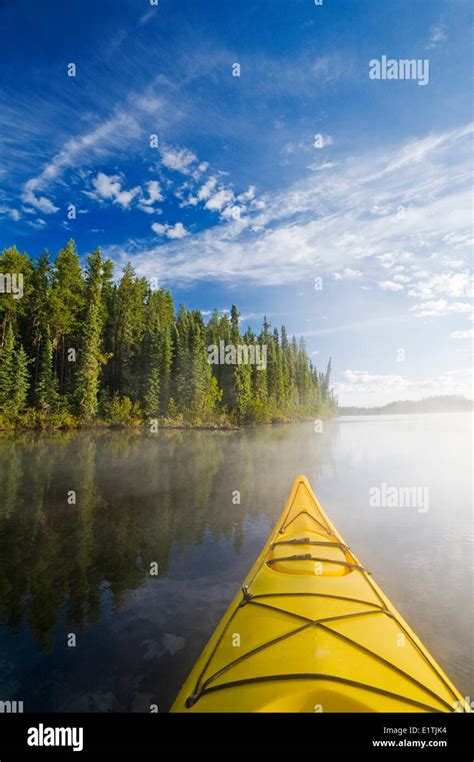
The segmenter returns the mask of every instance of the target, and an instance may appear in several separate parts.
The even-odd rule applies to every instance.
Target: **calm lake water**
[[[471,451],[472,417],[459,414],[338,419],[324,424],[324,433],[316,433],[311,423],[263,427],[234,432],[168,431],[155,434],[116,431],[68,433],[0,439],[0,700],[23,700],[25,711],[148,711],[151,703],[166,712],[190,669],[262,547],[285,502],[296,475],[305,473],[337,528],[464,695],[474,697],[472,647],[473,618],[472,569],[473,549]],[[428,507],[370,507],[369,489],[383,486],[427,488]],[[159,563],[159,577],[149,577],[150,562]],[[68,504],[68,491],[77,491],[77,505]],[[76,647],[67,647],[68,634],[76,633]],[[241,491],[241,504],[233,503],[233,490]]]

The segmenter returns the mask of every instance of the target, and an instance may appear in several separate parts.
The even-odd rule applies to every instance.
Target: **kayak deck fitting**
[[[469,711],[469,706],[341,537],[324,512],[305,477],[300,476],[295,481],[287,504],[263,550],[189,675],[172,707],[171,712],[440,712]]]

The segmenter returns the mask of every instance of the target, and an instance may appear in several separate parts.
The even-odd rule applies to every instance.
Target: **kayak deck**
[[[267,543],[188,677],[171,710],[175,712],[440,712],[469,711],[468,705],[343,540],[324,512],[305,477],[298,477],[293,486],[288,502]]]

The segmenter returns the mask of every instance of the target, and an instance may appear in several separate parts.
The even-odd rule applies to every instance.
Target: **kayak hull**
[[[301,476],[296,479],[286,506],[262,551],[193,668],[172,707],[171,712],[438,712],[469,711],[469,706],[333,526],[314,494],[306,478]]]

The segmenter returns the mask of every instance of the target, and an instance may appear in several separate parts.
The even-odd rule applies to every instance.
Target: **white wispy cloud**
[[[416,317],[438,317],[446,315],[450,313],[470,313],[472,309],[471,304],[464,302],[449,302],[445,299],[440,299],[436,300],[431,300],[417,304],[409,308],[410,312],[413,312]]]
[[[474,329],[469,329],[465,330],[460,330],[449,333],[449,338],[452,339],[461,340],[466,339],[470,339],[474,338]]]
[[[147,195],[141,195],[139,203],[139,208],[146,213],[151,214],[156,213],[157,210],[155,209],[154,204],[161,202],[165,200],[160,183],[156,180],[151,180],[145,184]]]
[[[133,201],[141,192],[141,188],[137,186],[127,190],[123,188],[123,184],[124,180],[123,175],[108,175],[100,171],[92,181],[92,185],[94,188],[94,192],[85,192],[90,198],[98,199],[109,200],[125,209],[129,208]]]
[[[333,280],[354,280],[359,278],[362,276],[362,272],[359,270],[354,270],[350,268],[346,268],[341,272],[337,272],[333,273]]]
[[[197,156],[191,151],[186,148],[175,147],[171,146],[163,146],[161,149],[161,159],[162,163],[166,168],[186,175],[191,173],[192,166],[198,162]]]
[[[429,299],[441,295],[455,298],[472,296],[473,292],[473,276],[468,269],[462,272],[451,271],[434,274],[424,279],[421,279],[410,289],[409,294],[424,299]]]
[[[138,20],[137,25],[138,26],[146,26],[156,14],[156,8],[152,7],[141,15]]]
[[[196,207],[201,203],[206,210],[219,214],[222,221],[238,220],[247,212],[248,208],[257,208],[259,201],[256,197],[256,186],[251,186],[245,191],[236,195],[234,190],[220,181],[218,175],[212,175],[199,187],[193,188],[192,180],[189,180],[181,186],[175,194],[181,201],[180,207]],[[189,191],[187,197],[183,198],[183,191]]]
[[[22,202],[28,204],[38,210],[45,214],[53,214],[60,210],[50,199],[43,195],[38,195],[42,185],[43,184],[41,178],[32,178],[25,183],[21,197]]]
[[[451,284],[458,284],[457,271],[467,267],[469,233],[471,229],[470,208],[471,191],[468,167],[473,126],[469,125],[369,154],[341,160],[338,166],[316,176],[312,174],[279,192],[256,199],[247,204],[245,213],[190,237],[175,250],[173,242],[156,248],[143,243],[140,251],[134,246],[135,265],[145,273],[158,273],[167,281],[188,282],[204,279],[274,285],[314,279],[315,274],[360,270],[372,283],[389,282],[410,307],[417,293],[430,289],[437,296],[442,283],[432,278],[449,271]],[[236,205],[230,188],[221,189],[217,180],[211,189],[204,183],[199,186],[204,202],[220,214],[227,207]],[[110,254],[119,259],[129,257],[126,245],[110,247]],[[384,214],[372,214],[374,206],[383,207]],[[443,311],[465,309],[442,304]],[[455,297],[452,285],[450,294],[442,295],[445,301]],[[411,295],[402,286],[410,283]],[[413,311],[420,314],[426,308],[420,307]],[[421,297],[421,302],[439,300]],[[410,280],[394,279],[401,274]]]
[[[255,186],[251,185],[246,191],[237,195],[236,200],[239,202],[244,203],[249,202],[255,199],[256,194],[256,190]]]
[[[308,169],[314,172],[318,172],[327,170],[332,169],[338,166],[338,162],[326,162],[318,163],[316,162],[308,165],[307,169]]]
[[[94,158],[97,151],[103,153],[105,145],[109,151],[139,134],[140,130],[135,118],[126,113],[120,112],[103,122],[93,130],[82,135],[68,140],[64,145],[43,168],[40,174],[27,180],[24,185],[21,198],[23,202],[48,215],[56,213],[59,209],[50,198],[44,195],[47,189],[60,179],[65,170],[70,169]]]
[[[428,49],[433,49],[441,46],[447,39],[447,29],[445,23],[439,22],[431,27],[430,31],[430,35],[428,43],[426,47]]]
[[[43,219],[39,218],[35,218],[34,220],[27,220],[26,224],[31,227],[35,229],[42,229],[46,224],[46,223]]]
[[[317,79],[325,82],[326,83],[337,79],[346,73],[341,58],[334,55],[317,56],[311,67],[311,71]]]
[[[153,206],[165,199],[159,181],[153,180],[145,182],[145,190],[139,185],[126,189],[126,179],[124,173],[109,175],[101,171],[91,179],[90,186],[92,190],[82,191],[87,197],[101,204],[109,202],[125,210],[129,209],[135,204],[138,209],[149,214],[160,214],[161,210]],[[80,213],[88,212],[82,209]]]
[[[403,290],[403,285],[397,282],[387,280],[385,281],[379,281],[378,284],[382,290],[395,292]]]
[[[473,374],[472,370],[462,370],[445,373],[431,378],[419,379],[413,378],[399,374],[379,374],[367,371],[352,370],[348,369],[343,374],[343,380],[334,385],[334,389],[339,399],[339,404],[348,406],[352,405],[373,406],[382,405],[397,400],[419,400],[430,396],[449,395],[457,394],[471,398],[472,392]]]
[[[158,223],[154,223],[151,228],[156,234],[160,236],[164,236],[169,239],[174,240],[179,240],[184,238],[188,235],[188,231],[186,230],[184,226],[181,222],[178,222],[174,225],[162,224]]]
[[[15,221],[19,221],[21,217],[21,213],[17,209],[4,205],[0,204],[0,216],[6,216]]]
[[[234,196],[232,191],[225,188],[221,188],[218,192],[210,196],[205,205],[206,208],[212,211],[222,211],[223,208],[229,205],[232,201]]]
[[[215,189],[217,185],[217,176],[211,176],[199,189],[197,193],[197,197],[199,201],[207,201],[211,196]]]
[[[472,246],[474,243],[474,239],[471,234],[472,233],[466,232],[468,233],[450,233],[445,236],[444,240],[450,247],[459,248],[464,248],[468,245]]]
[[[283,158],[281,164],[285,165],[290,163],[292,157],[296,156],[301,153],[306,154],[316,154],[323,149],[333,144],[334,140],[330,134],[316,133],[310,136],[306,136],[302,139],[298,141],[291,141],[287,143],[280,148],[280,154]],[[317,162],[308,166],[311,171],[320,171],[323,169],[328,169],[336,166],[337,162],[325,162],[321,164]]]
[[[396,273],[393,277],[393,281],[405,284],[410,282],[412,280],[411,276],[404,275]],[[395,267],[394,270],[395,272]]]

